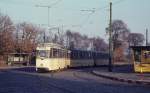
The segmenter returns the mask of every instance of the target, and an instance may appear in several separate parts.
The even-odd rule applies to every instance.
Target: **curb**
[[[9,67],[0,67],[0,70],[5,70],[16,69],[20,69],[25,68],[36,67],[34,66],[11,66]]]
[[[98,71],[92,71],[91,73],[97,76],[102,77],[108,79],[114,80],[122,82],[124,82],[132,84],[136,84],[145,85],[149,85],[150,87],[150,81],[138,80],[129,79],[114,77],[116,76],[110,76],[98,73],[96,72]]]

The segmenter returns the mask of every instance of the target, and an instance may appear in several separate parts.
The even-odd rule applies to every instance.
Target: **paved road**
[[[29,68],[25,69],[18,69],[25,72],[15,71],[17,70],[0,71],[0,93],[149,93],[150,89],[150,87],[146,86],[132,85],[130,84],[113,81],[95,76],[90,73],[90,71],[97,68],[76,69],[70,69],[68,70],[55,73],[36,73],[33,68]]]

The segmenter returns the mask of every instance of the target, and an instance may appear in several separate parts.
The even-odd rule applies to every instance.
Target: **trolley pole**
[[[112,47],[112,2],[110,2],[110,15],[109,28],[109,62],[108,71],[111,72],[112,72],[112,50],[113,52]]]

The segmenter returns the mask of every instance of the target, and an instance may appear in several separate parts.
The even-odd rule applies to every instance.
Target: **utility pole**
[[[146,47],[148,44],[148,29],[146,29]]]
[[[109,17],[110,15],[109,28],[109,62],[108,71],[111,72],[112,72],[112,55],[113,57],[112,53],[113,55],[112,51],[113,53],[112,46],[112,2],[110,2],[110,13]]]
[[[46,35],[44,30],[44,35],[43,38],[45,44],[46,42]]]

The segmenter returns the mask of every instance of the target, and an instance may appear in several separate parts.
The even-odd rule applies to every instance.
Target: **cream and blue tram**
[[[73,49],[75,50],[71,50],[70,65],[70,67],[80,67],[95,66],[107,66],[109,61],[108,62],[109,54],[105,52],[88,51],[86,50],[77,50]]]
[[[62,46],[58,44],[50,43],[41,43],[43,44],[39,44],[36,49],[36,70],[38,71],[45,70],[50,71],[62,69],[67,68],[70,64],[70,51],[65,48]]]

